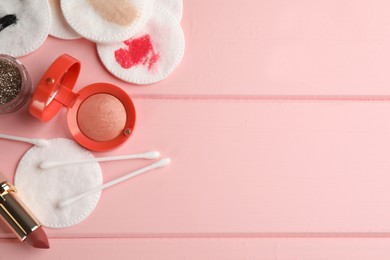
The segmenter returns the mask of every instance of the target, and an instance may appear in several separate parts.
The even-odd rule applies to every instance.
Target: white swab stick
[[[164,158],[160,160],[143,168],[139,169],[135,171],[118,178],[106,183],[102,185],[91,189],[85,192],[68,199],[62,201],[58,203],[58,207],[61,208],[65,207],[81,199],[86,196],[87,196],[96,192],[110,187],[124,181],[151,170],[154,169],[166,166],[171,162],[170,158]]]
[[[156,151],[152,151],[150,152],[143,153],[137,154],[125,155],[117,156],[105,157],[86,159],[77,160],[61,161],[45,161],[39,164],[39,167],[43,169],[47,169],[62,166],[76,164],[81,164],[94,162],[113,161],[121,160],[134,159],[155,159],[159,157],[160,153]]]
[[[17,141],[29,143],[33,144],[37,146],[43,147],[47,146],[49,142],[46,139],[30,138],[16,136],[3,134],[0,134],[0,139],[4,139]]]

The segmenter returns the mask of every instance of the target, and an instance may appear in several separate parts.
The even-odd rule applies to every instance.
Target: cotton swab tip
[[[41,147],[45,147],[49,145],[49,141],[45,139],[33,139],[33,143],[37,146]]]
[[[153,168],[158,168],[163,167],[169,164],[170,164],[171,160],[170,158],[164,158],[160,160],[153,164]]]
[[[160,153],[156,151],[153,151],[145,153],[143,155],[145,159],[155,159],[160,157]]]
[[[49,141],[45,139],[39,138],[31,138],[16,136],[4,134],[0,134],[0,139],[12,140],[16,141],[25,142],[41,147],[45,147],[49,145]]]
[[[50,162],[44,161],[45,162],[41,162],[38,166],[39,166],[39,168],[43,169],[47,169],[52,167],[52,164]]]
[[[61,209],[66,207],[72,203],[74,201],[65,200],[60,202],[56,205],[57,207],[57,208]]]

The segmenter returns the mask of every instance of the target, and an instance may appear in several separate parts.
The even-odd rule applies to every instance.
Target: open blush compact
[[[67,54],[64,54],[55,60],[42,77],[32,98],[30,105],[30,113],[35,117],[42,121],[46,122],[53,118],[64,105],[68,108],[67,119],[69,129],[74,138],[79,144],[88,149],[94,151],[108,151],[116,148],[123,144],[130,136],[134,128],[136,117],[135,109],[132,101],[126,92],[114,85],[107,83],[96,83],[86,86],[76,93],[72,92],[77,80],[81,67],[80,62]]]

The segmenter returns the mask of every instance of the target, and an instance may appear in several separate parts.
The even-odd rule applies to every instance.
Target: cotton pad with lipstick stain
[[[47,37],[49,33],[51,22],[51,14],[49,5],[47,0],[36,0],[32,1],[18,0],[0,0],[0,53],[10,55],[16,57],[22,56],[31,53],[41,46]]]
[[[57,58],[49,68],[41,79],[30,103],[30,113],[42,121],[49,121],[65,105],[68,109],[67,118],[69,129],[75,140],[81,145],[90,150],[97,151],[108,151],[118,147],[127,141],[133,131],[136,117],[134,106],[129,96],[123,90],[116,86],[108,83],[95,83],[83,88],[76,93],[72,92],[76,82],[80,69],[80,62],[68,55],[64,54]]]
[[[78,34],[69,26],[64,17],[60,6],[60,0],[49,0],[50,7],[52,16],[51,28],[50,29],[50,35],[61,39],[65,39],[69,40],[81,38],[82,37]]]
[[[145,27],[133,37],[123,42],[112,44],[98,44],[97,46],[99,57],[106,68],[115,76],[127,82],[138,84],[148,84],[155,83],[164,79],[177,67],[183,58],[185,42],[183,32],[178,20],[165,8],[155,3],[151,17]]]
[[[18,194],[24,202],[34,213],[43,225],[52,228],[61,228],[74,225],[82,221],[89,216],[96,206],[100,197],[100,192],[96,192],[77,201],[78,202],[62,208],[58,206],[60,202],[83,192],[86,190],[94,188],[102,184],[102,174],[100,166],[97,162],[92,162],[87,164],[71,165],[47,169],[40,168],[39,165],[47,160],[52,161],[90,159],[95,157],[89,151],[83,148],[73,141],[68,139],[59,138],[48,140],[48,144],[44,147],[34,146],[24,154],[17,167],[14,181],[15,185],[18,189]]]
[[[81,36],[94,42],[103,43],[111,43],[123,41],[131,37],[144,26],[149,19],[153,4],[152,0],[112,0],[108,1],[104,0],[61,0],[61,9],[67,23]]]

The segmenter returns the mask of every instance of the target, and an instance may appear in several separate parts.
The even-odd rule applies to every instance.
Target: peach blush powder
[[[114,139],[124,131],[127,118],[125,108],[119,99],[109,94],[99,93],[86,98],[80,105],[77,115],[77,122],[82,133],[89,138],[96,141],[108,141]]]

